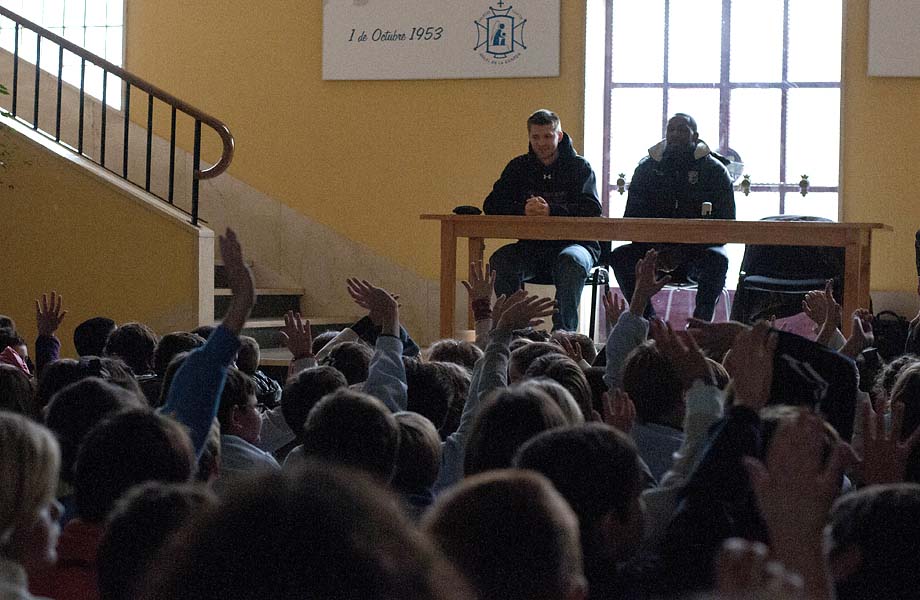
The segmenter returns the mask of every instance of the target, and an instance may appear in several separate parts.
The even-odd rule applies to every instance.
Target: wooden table
[[[872,234],[875,229],[891,231],[892,227],[877,223],[785,222],[702,219],[659,219],[584,217],[534,217],[481,215],[425,214],[420,219],[441,221],[440,313],[440,336],[452,337],[454,332],[457,255],[457,238],[468,238],[468,263],[483,259],[484,239],[609,240],[680,243],[742,243],[751,244],[843,247],[845,251],[843,315],[849,315],[858,307],[869,307],[870,257]],[[844,327],[849,328],[849,320],[845,319]]]

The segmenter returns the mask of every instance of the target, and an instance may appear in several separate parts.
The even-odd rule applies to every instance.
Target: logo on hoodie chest
[[[696,185],[699,180],[699,171],[692,170],[688,172],[688,183],[691,185]]]

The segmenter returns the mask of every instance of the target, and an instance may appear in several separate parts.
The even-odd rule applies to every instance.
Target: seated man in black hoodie
[[[506,167],[484,203],[484,213],[495,215],[596,217],[601,214],[594,173],[589,163],[575,152],[570,139],[562,130],[559,118],[555,113],[542,109],[533,113],[527,121],[530,144],[528,153],[514,158]],[[522,282],[537,278],[551,279],[556,287],[557,312],[553,316],[553,329],[576,331],[578,324],[578,306],[588,273],[597,260],[601,248],[593,241],[521,240],[516,243],[504,246],[492,255],[489,266],[496,272],[495,293],[509,295],[521,288]]]
[[[732,181],[725,167],[729,161],[711,151],[707,144],[699,139],[696,122],[689,114],[677,113],[668,121],[665,139],[649,149],[649,155],[640,161],[632,177],[624,217],[696,219],[700,218],[735,219],[735,206]],[[690,280],[698,284],[694,317],[711,320],[725,281],[728,261],[723,245],[665,244],[654,244],[659,253],[659,270],[670,271],[680,268]],[[635,265],[653,245],[639,242],[616,248],[611,255],[611,264],[624,297],[630,299],[635,285]],[[645,311],[645,317],[654,316],[650,302]]]

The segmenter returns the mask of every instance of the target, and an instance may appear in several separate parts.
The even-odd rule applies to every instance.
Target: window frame
[[[661,134],[663,139],[670,113],[668,105],[670,89],[717,89],[719,93],[719,136],[718,149],[730,148],[730,115],[732,91],[738,89],[780,89],[779,183],[751,183],[750,192],[773,192],[779,194],[779,214],[785,214],[787,193],[801,193],[798,180],[788,182],[786,149],[788,118],[788,94],[790,89],[841,89],[841,77],[836,81],[788,81],[790,30],[789,13],[791,0],[783,0],[783,17],[781,77],[779,81],[745,82],[730,81],[731,17],[732,0],[721,0],[722,13],[720,55],[720,82],[689,82],[671,83],[668,78],[669,67],[670,11],[672,0],[664,0],[663,69],[661,83],[615,82],[613,78],[613,3],[622,0],[605,0],[605,34],[603,125],[602,150],[602,205],[604,214],[609,215],[611,192],[619,191],[611,173],[611,137],[613,118],[611,107],[614,89],[657,89],[662,91]],[[809,185],[808,192],[830,192],[838,194],[838,214],[839,210],[839,172],[837,185]],[[842,142],[842,130],[839,136]]]
[[[120,0],[121,8],[121,23],[116,25],[108,22],[108,5],[112,4],[112,0],[101,0],[106,6],[106,21],[104,25],[88,24],[87,17],[86,4],[95,0],[82,0],[83,12],[82,25],[67,25],[67,5],[70,0],[60,0],[61,14],[60,21],[49,22],[45,10],[45,0],[22,0],[18,12],[11,2],[2,2],[5,6],[63,38],[68,39],[66,34],[68,29],[82,29],[84,33],[82,41],[73,41],[78,45],[86,49],[86,32],[91,29],[101,29],[106,31],[104,53],[97,55],[120,67],[124,67],[126,60],[127,28],[127,0]],[[108,30],[117,27],[121,27],[120,56],[112,56],[108,54]],[[109,107],[116,110],[121,110],[123,102],[123,91],[112,93],[107,94],[106,102]],[[42,16],[36,19],[26,15],[21,7],[27,2],[41,2],[41,8],[36,10]],[[22,37],[26,34],[26,30],[21,28],[19,32],[20,39],[19,44],[20,52],[30,47],[31,41],[24,43]],[[101,102],[102,98],[87,84],[86,91],[87,95]],[[56,69],[52,70],[44,64],[40,66],[42,70],[54,76],[58,75]],[[73,81],[65,77],[63,83],[77,87],[81,84],[78,79]],[[13,28],[9,21],[0,22],[0,29]],[[119,82],[122,90],[124,86],[123,82]],[[6,48],[11,53],[13,48]],[[41,58],[46,58],[43,52]]]

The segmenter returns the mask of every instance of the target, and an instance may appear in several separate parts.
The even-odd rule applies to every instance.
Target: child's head
[[[173,534],[179,531],[196,516],[216,507],[217,501],[206,487],[187,484],[168,484],[151,482],[134,487],[121,498],[108,518],[96,556],[97,578],[101,600],[127,600],[134,597],[148,575],[159,573],[161,569],[152,570],[159,553]]]
[[[836,597],[842,600],[861,600],[867,598],[914,598],[920,588],[920,486],[912,483],[880,486],[873,486],[842,496],[836,503],[830,513],[830,522],[826,532],[826,550],[830,573],[835,585]]]
[[[253,445],[259,442],[261,431],[261,418],[258,411],[254,385],[251,378],[238,369],[230,367],[227,372],[227,376],[220,399],[217,415],[223,434],[236,436]]]
[[[516,450],[528,440],[541,432],[568,424],[562,411],[553,399],[541,390],[534,388],[501,388],[484,400],[472,426],[466,448],[464,460],[464,471],[467,476],[494,469],[509,468]]]
[[[565,501],[546,478],[534,472],[510,470],[498,470],[467,478],[440,497],[424,517],[423,528],[472,585],[481,600],[544,600],[580,597],[585,588],[577,519]]]
[[[205,339],[196,334],[188,332],[175,332],[164,335],[158,342],[154,354],[154,360],[153,365],[154,371],[159,377],[163,377],[170,363],[174,357],[181,353],[188,352],[205,344]]]
[[[537,377],[526,379],[517,384],[517,389],[538,389],[550,396],[560,408],[569,425],[581,425],[585,423],[585,419],[580,408],[571,393],[561,384],[554,380],[547,377]]]
[[[122,388],[95,377],[90,377],[69,385],[56,393],[47,407],[45,422],[47,426],[56,436],[61,448],[61,478],[67,482],[72,482],[74,475],[73,470],[79,448],[87,433],[106,417],[121,411],[132,409],[139,409],[144,406],[135,395]]]
[[[630,352],[623,367],[622,382],[623,390],[628,393],[636,407],[636,415],[639,422],[665,424],[681,423],[683,419],[683,384],[670,360],[661,353],[653,340],[642,344]]]
[[[266,472],[230,488],[220,509],[198,517],[181,539],[160,556],[158,576],[148,578],[144,599],[172,598],[176,600],[247,600],[255,598],[383,598],[391,600],[462,600],[468,598],[465,585],[427,539],[409,524],[388,492],[357,472],[323,462],[307,461],[303,465],[280,472]]]
[[[342,388],[324,397],[311,411],[303,428],[303,448],[305,455],[361,469],[377,477],[384,482],[389,482],[393,474],[399,442],[399,429],[396,421],[389,409],[372,396],[346,388]]]
[[[132,410],[119,413],[99,423],[87,434],[78,452],[75,470],[74,485],[77,516],[90,523],[102,523],[118,499],[133,486],[149,481],[181,483],[190,481],[195,471],[195,453],[186,430],[176,421],[148,410]]]
[[[532,342],[524,344],[517,348],[512,350],[509,365],[509,382],[515,383],[522,378],[527,371],[533,361],[542,356],[549,354],[565,356],[564,351],[557,343],[549,342]]]
[[[261,357],[259,344],[255,339],[249,336],[239,336],[241,345],[236,358],[236,365],[238,369],[248,376],[254,376],[259,367]]]
[[[142,375],[152,371],[154,354],[158,339],[155,333],[145,324],[133,322],[124,324],[111,333],[106,342],[105,351],[106,355],[120,358],[131,368],[135,375]]]
[[[428,360],[432,361],[449,362],[458,364],[472,371],[478,359],[482,357],[483,351],[476,345],[467,341],[452,339],[442,339],[432,344],[429,350]]]
[[[60,460],[58,445],[50,431],[24,416],[0,411],[0,511],[0,556],[27,566],[46,566],[56,562],[57,521],[61,508],[55,498]]]
[[[902,440],[908,438],[920,424],[920,363],[914,362],[904,367],[894,385],[890,395],[892,406],[903,403],[904,409],[904,416],[901,434]],[[906,469],[906,480],[920,483],[920,447],[915,446],[909,453]]]
[[[526,370],[525,378],[545,377],[556,381],[569,391],[579,407],[585,421],[593,420],[593,395],[586,376],[580,366],[573,360],[565,356],[554,354],[548,354],[535,359]]]
[[[347,387],[348,383],[344,375],[335,368],[327,366],[317,366],[300,372],[293,379],[289,380],[282,393],[281,406],[282,414],[287,424],[298,440],[302,439],[303,427],[311,410],[323,397],[341,388]]]
[[[0,364],[0,410],[18,413],[36,420],[41,420],[40,413],[34,401],[34,382],[19,368],[6,364]]]
[[[892,391],[901,373],[907,368],[920,362],[920,357],[913,354],[905,354],[893,360],[885,365],[879,372],[876,377],[871,393],[876,403],[887,405],[891,398]]]
[[[322,349],[341,332],[336,330],[327,330],[329,331],[324,331],[314,336],[313,339],[311,350],[314,355],[318,353]]]
[[[416,358],[404,357],[403,361],[406,374],[407,388],[407,410],[426,416],[440,430],[444,425],[451,408],[455,403],[459,394],[465,396],[468,389],[469,374],[460,366],[453,363],[437,362],[425,362]]]
[[[374,351],[364,342],[348,342],[338,344],[331,350],[321,362],[322,365],[333,367],[341,372],[345,377],[349,386],[366,381],[370,362]]]
[[[395,469],[391,484],[394,490],[405,493],[424,493],[431,488],[438,476],[441,457],[441,440],[435,427],[428,419],[417,413],[404,411],[393,414],[399,429],[399,442]]]
[[[514,467],[534,470],[545,475],[568,502],[578,516],[581,527],[582,542],[590,582],[595,568],[625,560],[634,553],[642,539],[644,518],[640,499],[642,473],[635,445],[628,436],[608,426],[596,423],[578,427],[559,428],[539,434],[521,447],[514,460]]]
[[[102,356],[109,336],[116,328],[116,323],[112,319],[100,316],[91,318],[84,321],[75,328],[73,336],[73,340],[78,356]]]
[[[92,377],[98,378],[122,388],[136,396],[139,401],[144,401],[144,395],[129,368],[120,360],[116,358],[89,356],[83,356],[79,360],[67,359],[61,359],[53,362],[46,366],[39,379],[36,394],[36,404],[38,409],[43,411],[50,401],[53,395],[65,387],[80,380]]]

